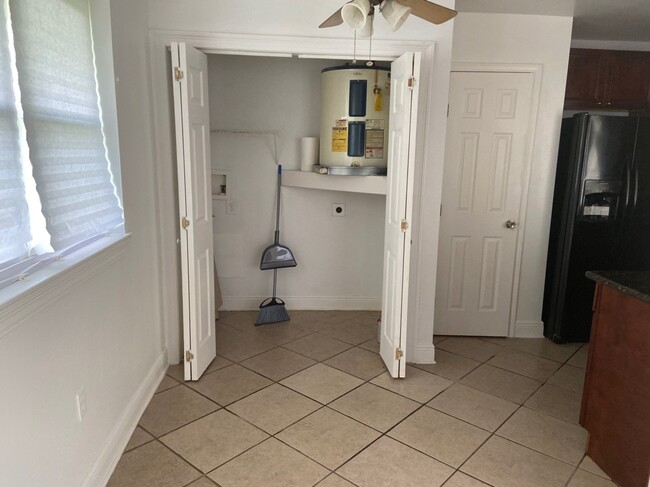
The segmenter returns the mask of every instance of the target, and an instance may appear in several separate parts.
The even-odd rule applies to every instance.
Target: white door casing
[[[411,226],[413,210],[414,164],[416,127],[418,100],[418,80],[420,76],[421,53],[406,52],[391,64],[391,89],[390,100],[387,185],[383,271],[382,310],[382,321],[380,341],[380,353],[392,377],[405,377],[406,367],[406,339],[408,303],[409,272],[411,248]]]
[[[515,265],[522,193],[524,186],[533,95],[534,74],[525,72],[452,72],[451,78],[445,164],[444,168],[435,314],[435,334],[452,335],[507,336],[510,325]],[[508,220],[516,225],[508,229]]]
[[[207,56],[199,51],[182,43],[173,42],[171,46],[177,161],[180,225],[181,269],[184,352],[184,380],[197,380],[216,356],[214,291],[214,271],[211,185],[211,172]]]

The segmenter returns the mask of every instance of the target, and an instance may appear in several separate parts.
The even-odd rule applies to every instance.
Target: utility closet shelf
[[[283,171],[282,178],[282,186],[337,191],[386,195],[387,191],[387,176],[342,176],[319,174],[313,172],[295,171]]]

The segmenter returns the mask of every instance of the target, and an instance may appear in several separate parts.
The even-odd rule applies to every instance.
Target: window
[[[103,128],[88,0],[0,0],[0,137],[0,287],[10,284],[50,262],[83,246],[122,226],[123,213],[111,171]]]

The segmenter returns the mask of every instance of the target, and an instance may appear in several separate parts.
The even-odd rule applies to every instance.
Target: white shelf
[[[361,193],[386,195],[387,191],[387,176],[342,176],[318,174],[313,172],[293,171],[283,171],[282,178],[282,186],[314,189]]]

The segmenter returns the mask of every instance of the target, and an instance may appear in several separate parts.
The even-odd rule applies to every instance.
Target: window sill
[[[36,272],[27,279],[8,286],[0,291],[0,338],[32,316],[65,294],[70,290],[102,270],[120,258],[126,248],[131,234],[113,235],[100,239]]]

